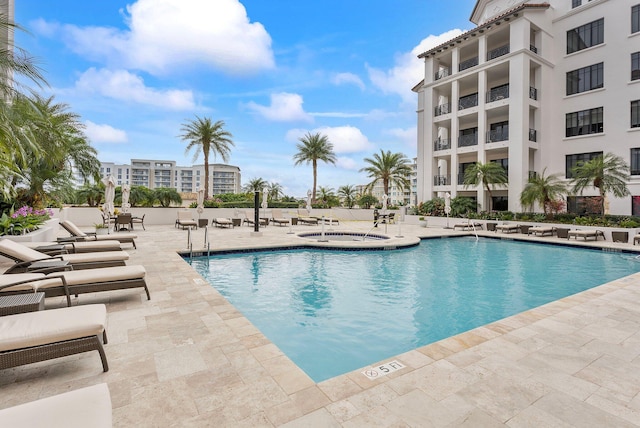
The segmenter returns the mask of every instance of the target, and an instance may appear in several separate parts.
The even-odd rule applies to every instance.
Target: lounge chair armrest
[[[43,277],[35,279],[31,279],[18,281],[13,282],[9,284],[0,285],[0,290],[18,285],[31,283],[45,279],[44,275]],[[36,289],[32,287],[33,288],[33,292],[36,292]]]
[[[68,237],[61,237],[57,238],[57,242],[60,243],[80,242],[84,240],[83,237],[70,236]]]

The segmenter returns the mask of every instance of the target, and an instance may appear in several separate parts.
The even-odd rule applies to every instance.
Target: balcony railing
[[[458,139],[458,147],[466,147],[473,146],[478,144],[478,135],[479,134],[476,133],[472,134],[460,135]]]
[[[539,99],[538,98],[538,92],[536,88],[531,86],[530,85],[529,92],[529,98],[535,100]]]
[[[537,47],[532,44],[530,44],[530,51],[532,51],[534,53],[538,54],[538,51]]]
[[[450,75],[450,69],[448,68],[444,68],[435,73],[435,80],[439,80]]]
[[[529,141],[536,142],[537,142],[537,130],[533,129],[529,129]]]
[[[435,176],[434,177],[434,186],[438,186],[449,185],[451,184],[450,180],[450,176],[446,175],[437,175]]]
[[[438,139],[434,141],[434,151],[436,151],[447,150],[451,148],[451,144],[450,139]]]
[[[509,133],[508,128],[503,128],[499,130],[491,130],[487,132],[487,143],[491,143],[495,142],[506,141],[509,139]]]
[[[487,61],[494,59],[507,54],[510,52],[510,47],[507,43],[507,45],[502,46],[492,50],[487,53]]]
[[[538,174],[536,171],[529,171],[528,176],[529,179],[537,178]]]
[[[509,98],[509,85],[504,86],[496,87],[487,92],[486,97],[486,102],[488,103],[496,101],[503,99]]]
[[[464,185],[464,173],[459,173],[457,176],[457,184],[460,185]]]
[[[477,93],[469,95],[459,98],[459,104],[458,109],[461,110],[468,108],[474,107],[478,105],[478,94]]]
[[[475,66],[479,64],[479,59],[477,56],[473,58],[471,58],[461,62],[459,65],[459,71],[462,71]]]
[[[434,112],[435,116],[439,116],[445,114],[451,113],[451,104],[449,103],[445,103],[447,104],[442,104],[435,107]]]

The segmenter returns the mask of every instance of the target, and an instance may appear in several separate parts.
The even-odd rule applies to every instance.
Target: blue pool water
[[[233,254],[194,259],[191,265],[316,382],[360,368],[433,342],[622,277],[640,271],[640,262],[631,255],[557,246],[491,239],[454,238],[423,240],[419,246],[404,250],[353,252],[313,250],[290,250]]]

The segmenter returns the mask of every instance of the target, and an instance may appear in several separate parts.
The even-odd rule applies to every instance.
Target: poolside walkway
[[[357,371],[316,384],[207,283],[175,252],[187,249],[187,232],[167,225],[138,230],[138,250],[126,248],[131,257],[128,263],[145,265],[152,300],[136,289],[80,296],[73,304],[107,303],[109,344],[104,345],[111,371],[103,374],[98,356],[93,352],[0,371],[0,409],[105,381],[111,392],[116,427],[243,427],[504,427],[640,427],[640,273],[621,279],[383,361],[397,360],[406,367],[374,381]],[[300,244],[301,240],[286,227],[268,226],[258,238],[246,227],[209,230],[212,250]],[[390,243],[418,237],[469,233],[402,224],[402,238],[394,238]],[[335,230],[369,231],[370,222],[342,222]],[[633,249],[631,245],[599,241],[577,244]],[[194,249],[203,246],[204,230],[192,233]],[[504,235],[481,231],[493,237],[535,239],[518,234]],[[47,308],[63,306],[63,299],[47,299]],[[296,226],[294,232],[321,230],[317,227]],[[388,225],[388,235],[400,235],[398,226]],[[554,237],[543,237],[539,241],[568,242]]]

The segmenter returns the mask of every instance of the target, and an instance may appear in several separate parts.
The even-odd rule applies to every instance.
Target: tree
[[[270,182],[272,183],[268,183],[266,187],[267,187],[268,199],[274,200],[278,200],[283,194],[283,190],[282,185],[276,182]]]
[[[372,205],[375,205],[378,201],[378,199],[374,196],[370,194],[364,194],[359,197],[357,202],[359,206],[369,209]]]
[[[463,183],[465,187],[482,185],[486,189],[489,196],[490,203],[489,207],[491,211],[492,194],[490,184],[508,184],[508,177],[504,168],[499,164],[495,162],[488,162],[483,164],[482,162],[476,162],[467,168],[464,173]]]
[[[243,187],[243,191],[247,193],[260,192],[262,192],[264,188],[268,185],[267,181],[263,179],[260,177],[256,178],[254,178],[249,180]]]
[[[546,177],[546,167],[541,174],[530,177],[520,196],[520,201],[523,206],[532,206],[537,202],[543,207],[543,211],[546,216],[552,209],[552,202],[560,198],[562,194],[567,192],[567,187],[565,183],[560,181],[559,174],[553,174]]]
[[[338,188],[338,195],[342,200],[345,205],[349,208],[353,207],[357,193],[355,186],[351,185],[345,185]]]
[[[187,122],[183,124],[181,129],[182,133],[180,136],[183,141],[189,141],[184,153],[188,153],[191,149],[197,148],[193,158],[194,163],[198,158],[201,151],[204,157],[205,181],[204,187],[205,191],[205,199],[209,199],[209,155],[212,151],[214,156],[219,155],[224,162],[228,162],[229,156],[231,151],[230,146],[234,146],[232,139],[232,134],[224,129],[225,124],[224,121],[218,121],[213,124],[211,118],[201,118],[196,115],[196,119]]]
[[[334,193],[334,189],[329,187],[319,186],[319,198],[317,198],[323,202],[323,206],[326,207],[330,208],[333,202],[335,202],[336,198],[335,194]]]
[[[153,193],[150,189],[145,186],[131,186],[129,200],[131,207],[144,206],[153,206],[153,202],[154,198]]]
[[[159,202],[162,207],[170,207],[172,203],[178,204],[182,204],[182,199],[180,195],[175,188],[157,188],[153,190],[153,198]]]
[[[384,190],[384,194],[389,195],[389,186],[394,185],[401,190],[410,186],[408,177],[411,173],[411,169],[409,165],[409,161],[403,153],[392,153],[381,149],[380,154],[374,153],[373,158],[365,158],[364,161],[370,165],[361,169],[360,172],[366,172],[373,181],[366,186],[367,190],[371,190],[377,181],[382,181]]]
[[[603,220],[605,216],[605,199],[607,193],[612,193],[616,197],[622,198],[630,194],[627,185],[629,178],[629,167],[624,160],[620,157],[611,153],[607,153],[603,156],[598,156],[586,162],[579,162],[572,170],[573,177],[572,181],[573,187],[572,191],[577,194],[582,194],[585,188],[590,187],[594,187],[598,190],[600,197],[600,206]]]
[[[99,184],[94,184],[92,185],[86,184],[76,191],[76,197],[78,201],[82,201],[87,203],[91,207],[96,207],[100,205],[104,199],[105,191],[104,185],[101,183]]]
[[[316,200],[317,172],[317,165],[318,161],[333,164],[335,165],[337,159],[333,150],[333,144],[329,142],[328,137],[319,133],[312,134],[308,133],[303,137],[299,138],[300,143],[296,145],[298,152],[293,157],[295,161],[294,165],[296,166],[303,163],[307,164],[311,163],[313,170],[313,177],[312,200]]]

